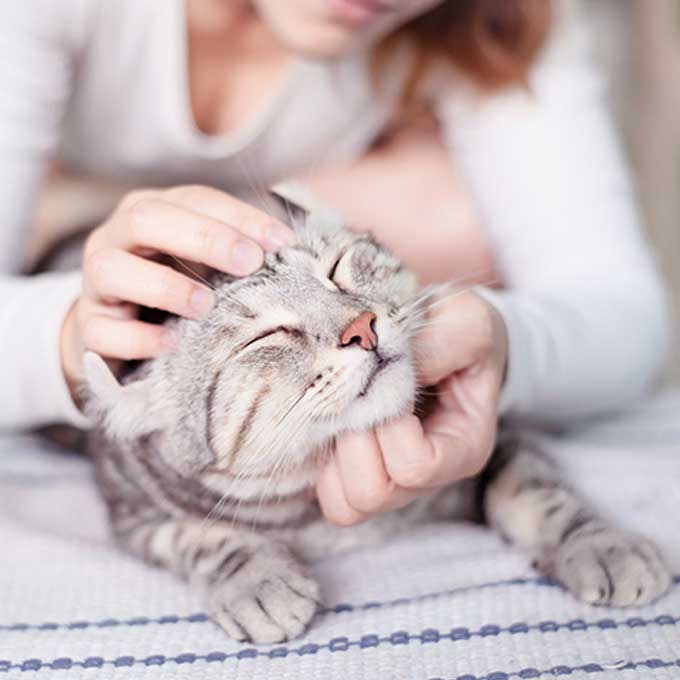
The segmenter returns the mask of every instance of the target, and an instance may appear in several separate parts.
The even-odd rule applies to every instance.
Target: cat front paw
[[[654,544],[643,537],[616,529],[604,528],[599,533],[575,535],[557,548],[543,555],[537,562],[536,567],[563,585],[577,598],[590,604],[623,607],[644,605],[654,601],[668,590],[673,579]]]
[[[215,579],[208,592],[210,615],[229,636],[239,641],[267,644],[279,643],[300,636],[307,628],[319,607],[320,587],[290,556],[268,553],[256,553],[249,555],[244,553],[225,556],[225,563],[221,572]]]

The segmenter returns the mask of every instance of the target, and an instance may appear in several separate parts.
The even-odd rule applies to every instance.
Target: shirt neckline
[[[191,105],[188,63],[188,34],[186,0],[175,0],[174,25],[170,27],[174,35],[170,44],[176,45],[168,73],[170,86],[174,91],[170,99],[176,107],[179,132],[183,142],[195,152],[199,151],[205,155],[215,157],[235,155],[253,144],[267,129],[290,95],[296,83],[299,82],[307,62],[297,55],[291,55],[282,76],[270,94],[245,121],[230,131],[222,134],[212,134],[202,131],[197,125]]]

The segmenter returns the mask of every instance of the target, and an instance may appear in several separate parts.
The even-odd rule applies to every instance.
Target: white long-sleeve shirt
[[[59,358],[59,336],[63,318],[79,291],[79,274],[49,274],[29,278],[18,276],[31,216],[48,158],[56,153],[81,171],[150,187],[198,181],[240,194],[254,177],[262,187],[321,162],[352,160],[365,151],[387,121],[397,97],[404,69],[396,65],[386,88],[375,90],[366,55],[352,55],[330,63],[294,58],[282,83],[249,122],[230,134],[212,137],[200,133],[192,118],[187,85],[186,24],[182,0],[24,0],[0,4],[0,430],[55,422],[86,423],[69,396]],[[508,289],[483,293],[503,314],[509,337],[509,368],[502,396],[502,412],[556,424],[614,409],[643,394],[662,367],[670,342],[664,292],[642,234],[633,189],[605,108],[603,85],[588,55],[586,28],[573,0],[562,0],[560,19],[526,89],[512,88],[481,98],[461,75],[437,87],[437,105],[444,136],[476,204]]]

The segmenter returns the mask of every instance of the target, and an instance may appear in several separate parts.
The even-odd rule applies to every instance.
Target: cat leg
[[[487,522],[511,542],[534,553],[536,568],[560,583],[579,599],[593,604],[617,606],[639,606],[653,601],[666,591],[671,583],[671,576],[654,544],[643,537],[617,528],[591,510],[562,480],[558,466],[530,444],[520,441],[502,447],[496,452],[483,481],[483,506]]]
[[[125,549],[148,562],[165,568],[204,592],[211,617],[234,639],[264,644],[281,642],[302,635],[319,607],[319,585],[293,557],[283,544],[243,529],[219,522],[211,524],[193,519],[182,519],[136,515],[114,517],[114,527],[117,538]]]

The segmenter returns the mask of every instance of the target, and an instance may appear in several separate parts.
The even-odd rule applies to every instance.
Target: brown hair
[[[552,13],[550,0],[447,0],[430,11],[412,20],[386,39],[378,48],[377,58],[380,63],[396,44],[406,39],[416,46],[416,58],[407,88],[406,99],[410,99],[430,65],[447,61],[485,89],[495,89],[513,84],[527,84],[530,67],[543,45],[550,28]]]

